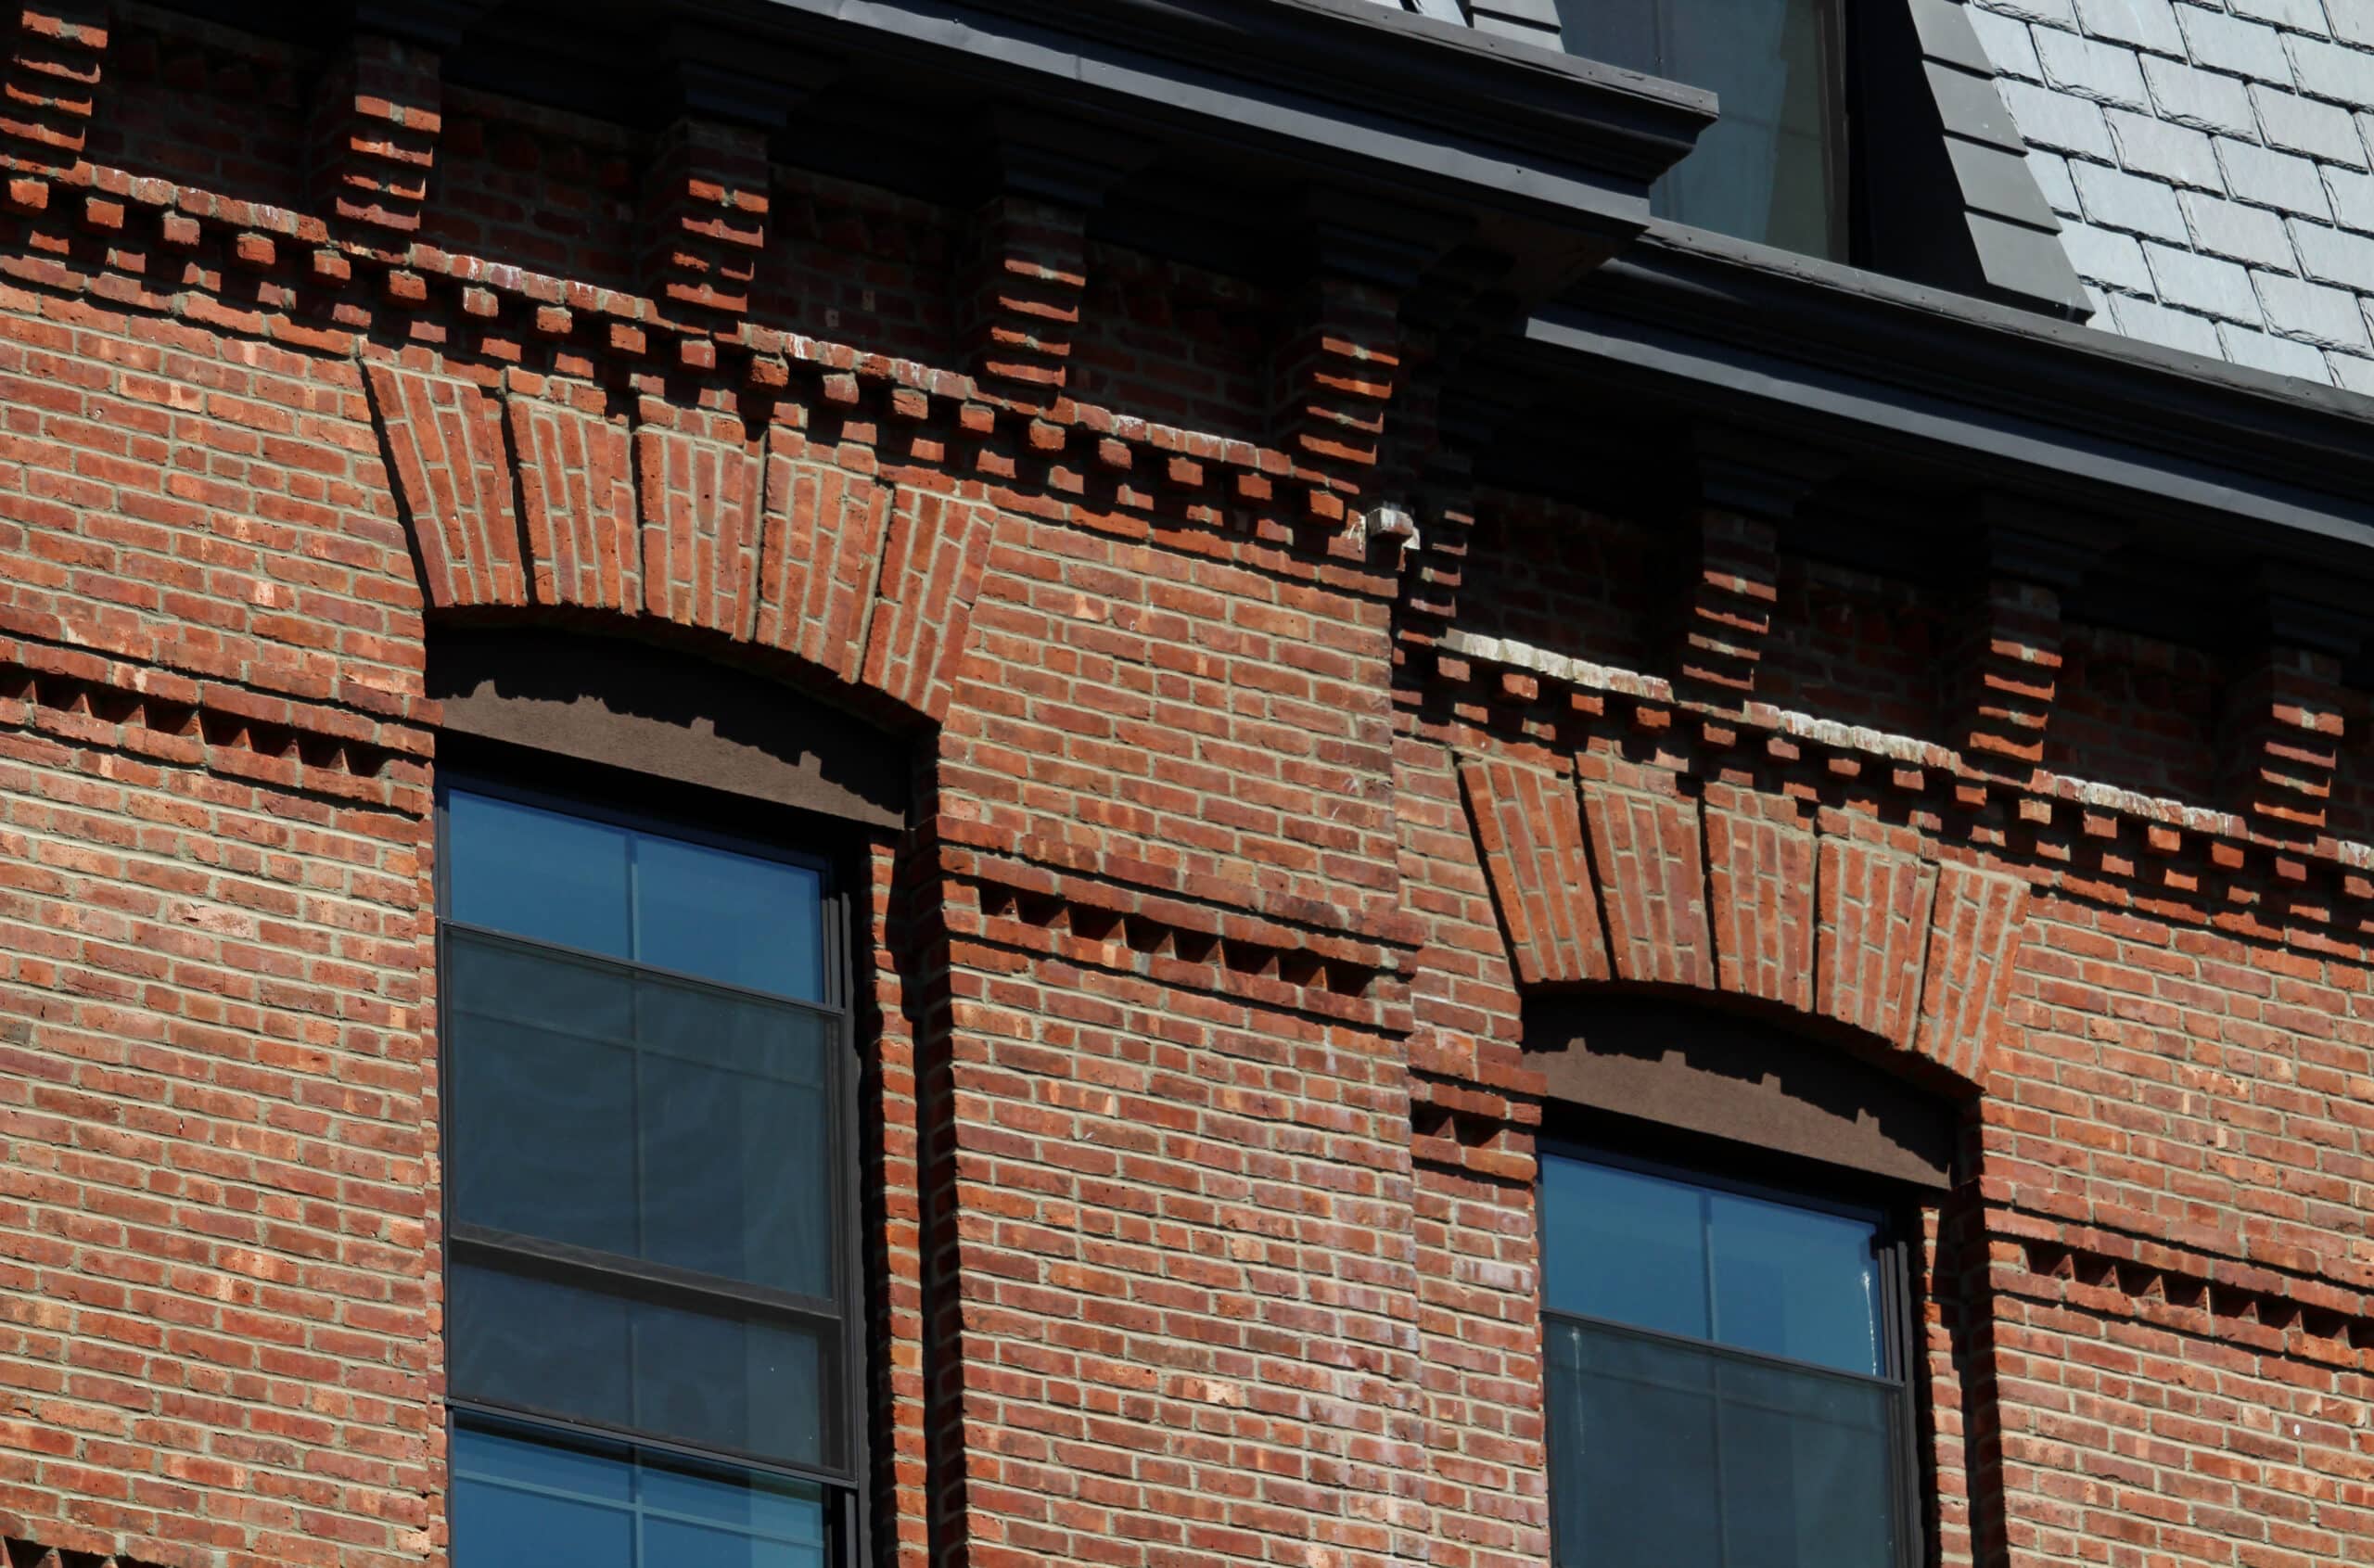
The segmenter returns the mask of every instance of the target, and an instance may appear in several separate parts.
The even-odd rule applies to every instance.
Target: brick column
[[[1322,192],[1307,200],[1303,213],[1310,265],[1271,362],[1274,439],[1295,464],[1297,476],[1310,483],[1314,515],[1326,523],[1341,521],[1347,506],[1372,493],[1383,457],[1386,414],[1404,380],[1406,347],[1400,312],[1404,300],[1456,227],[1431,231],[1423,214]]]
[[[354,32],[338,51],[316,85],[310,129],[310,200],[341,236],[390,251],[402,251],[419,228],[441,128],[441,57],[459,45],[466,26],[482,6],[479,0],[425,0],[418,5],[366,0],[354,8]]]
[[[980,132],[987,153],[983,182],[987,192],[970,216],[957,281],[958,320],[980,389],[989,399],[1029,411],[1052,411],[1068,395],[1070,368],[1087,281],[1086,232],[1088,216],[1112,187],[1151,155],[1151,148],[1098,128],[1004,108],[993,113]]]
[[[2374,613],[2337,608],[2303,596],[2289,583],[2262,585],[2253,641],[2240,655],[2227,695],[2222,742],[2230,808],[2245,817],[2253,832],[2280,842],[2311,845],[2323,834],[2344,733],[2342,682],[2344,664],[2364,646],[2374,629]]]
[[[1952,735],[1969,769],[1990,777],[2023,784],[2041,763],[2062,660],[2062,599],[2077,588],[2105,543],[2089,520],[2044,513],[1998,497],[1983,501],[1972,568],[1974,583],[1959,640],[1948,661]]]
[[[5,93],[0,95],[0,155],[11,172],[49,176],[70,173],[81,164],[108,42],[108,6],[104,0],[42,0],[16,7]]]
[[[1835,470],[1836,461],[1827,453],[1718,426],[1702,426],[1693,437],[1698,504],[1685,535],[1686,585],[1681,605],[1675,691],[1679,701],[1736,712],[1754,695],[1756,668],[1768,640],[1777,592],[1777,554],[1780,529],[1810,489]]]
[[[664,41],[666,105],[673,117],[657,138],[642,185],[640,271],[642,287],[676,319],[719,333],[735,332],[747,312],[758,262],[766,244],[772,202],[771,137],[805,96],[830,79],[830,67],[806,58],[776,57],[764,75],[742,71],[719,57],[753,45],[681,28]]]

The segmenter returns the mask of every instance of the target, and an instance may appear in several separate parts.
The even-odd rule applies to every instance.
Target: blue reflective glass
[[[1708,1233],[1715,1281],[1717,1339],[1742,1348],[1873,1376],[1885,1373],[1873,1226],[1846,1217],[1717,1192],[1708,1199]]]
[[[1546,1305],[1550,1309],[1716,1343],[1870,1376],[1886,1375],[1876,1252],[1877,1228],[1871,1221],[1558,1154],[1544,1155],[1541,1191]]]
[[[526,1426],[466,1418],[456,1423],[453,1437],[453,1558],[457,1568],[655,1568],[691,1563],[703,1568],[823,1568],[828,1537],[825,1492],[817,1485],[722,1464],[690,1461],[612,1444],[580,1440]]]
[[[1694,1338],[1713,1337],[1704,1233],[1704,1191],[1659,1177],[1553,1154],[1543,1159],[1542,1203],[1545,1228],[1546,1304],[1551,1309],[1622,1322]]]
[[[639,962],[734,986],[813,1001],[823,1001],[822,880],[814,870],[643,834],[636,842],[635,882]]]
[[[632,956],[629,880],[631,836],[626,830],[501,798],[455,790],[447,799],[448,919],[581,950],[623,958]]]
[[[494,797],[453,789],[447,799],[448,918],[456,922],[808,1002],[823,1001],[823,877],[816,869],[707,846],[653,832],[618,826]]]

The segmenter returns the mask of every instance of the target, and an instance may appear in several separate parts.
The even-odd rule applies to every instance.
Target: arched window
[[[429,685],[446,706],[439,764],[439,962],[448,1242],[446,1328],[455,1568],[557,1561],[597,1568],[680,1561],[818,1568],[857,1561],[864,1413],[849,895],[863,885],[862,831],[895,827],[903,810],[897,753],[850,719],[741,672],[635,644],[517,633],[448,639],[435,646]]]
[[[1719,1013],[1649,1002],[1563,1003],[1527,1014],[1528,1051],[1554,1094],[1541,1140],[1539,1216],[1554,1554],[1560,1568],[1904,1568],[1919,1561],[1923,1532],[1914,1438],[1919,1354],[1909,1302],[1921,1212],[1950,1177],[1953,1108],[1848,1053]]]

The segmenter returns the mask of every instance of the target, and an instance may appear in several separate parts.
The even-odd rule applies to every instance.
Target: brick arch
[[[2029,905],[2025,882],[1927,854],[1908,835],[1855,822],[1839,832],[1806,824],[1793,802],[1737,790],[1703,801],[1637,780],[1620,784],[1488,758],[1461,758],[1460,771],[1470,818],[1520,986],[1527,989],[1600,982],[1650,984],[1726,993],[1848,1026],[1895,1051],[1915,1054],[1972,1090],[1984,1083],[1993,1043],[2000,1032]]]
[[[850,461],[786,422],[752,433],[738,415],[645,399],[627,411],[598,389],[513,376],[494,386],[382,362],[365,370],[369,401],[415,548],[429,610],[563,609],[666,622],[788,655],[813,667],[822,683],[847,682],[931,721],[944,717],[994,528],[995,511],[984,501],[877,477],[864,453]]]

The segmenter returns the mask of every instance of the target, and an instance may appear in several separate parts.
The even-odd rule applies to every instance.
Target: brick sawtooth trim
[[[2374,1297],[2333,1283],[2178,1248],[2128,1234],[2086,1227],[2050,1227],[2013,1211],[1988,1209],[1982,1216],[1988,1236],[1990,1286],[2000,1293],[2148,1323],[2157,1328],[2249,1347],[2266,1355],[2374,1370]]]
[[[446,609],[557,606],[653,618],[784,651],[934,720],[944,715],[996,524],[996,510],[980,500],[881,484],[871,476],[816,460],[803,433],[780,422],[751,440],[738,417],[642,398],[631,427],[624,417],[529,392],[540,376],[491,392],[479,384],[383,363],[367,365],[364,377],[433,607]]]
[[[1021,955],[1045,955],[1111,972],[1140,975],[1162,987],[1197,990],[1270,1009],[1295,1012],[1381,1034],[1408,1035],[1414,1026],[1401,954],[1378,944],[1151,893],[1100,877],[1077,874],[942,841],[936,856],[944,885],[930,908],[949,938]],[[976,951],[967,962],[996,968],[1008,966]]]
[[[156,1560],[140,1558],[122,1550],[104,1534],[45,1521],[39,1527],[44,1535],[55,1539],[65,1534],[64,1543],[53,1545],[34,1536],[32,1523],[14,1513],[0,1512],[0,1549],[9,1568],[163,1568]]]
[[[428,810],[427,733],[405,726],[384,726],[355,714],[108,661],[83,652],[0,639],[0,729],[38,733],[74,746],[117,751],[172,767],[197,769],[270,786],[413,812]]]
[[[1410,1079],[1412,1122],[1411,1158],[1417,1164],[1452,1169],[1489,1180],[1529,1188],[1539,1176],[1534,1140],[1542,1117],[1539,1099],[1500,1093],[1490,1089],[1413,1072]]]
[[[1744,994],[1847,1026],[1930,1062],[1969,1086],[1984,1082],[1990,1046],[2002,1028],[2027,903],[2024,883],[1932,859],[1902,844],[1790,827],[1737,808],[1481,760],[1461,762],[1471,821],[1520,981],[1529,987],[1614,979]],[[1573,933],[1598,934],[1604,920],[1604,955],[1595,964]],[[1570,840],[1577,814],[1588,834],[1589,854]]]

